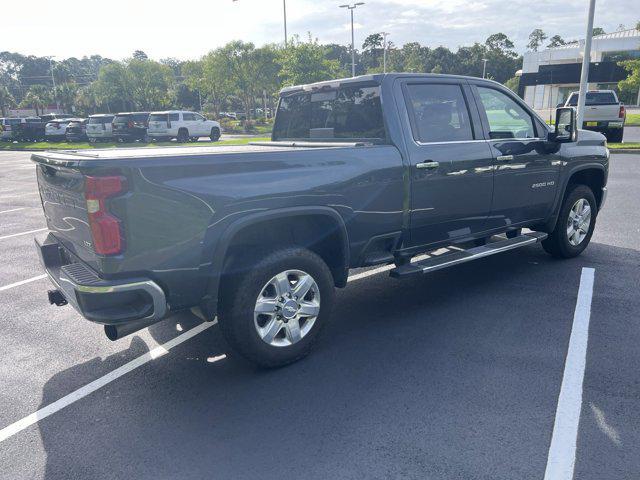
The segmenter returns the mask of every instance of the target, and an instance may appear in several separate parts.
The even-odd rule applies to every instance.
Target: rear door
[[[406,115],[411,128],[407,140],[410,161],[411,195],[410,217],[411,225],[411,245],[416,246],[468,237],[483,230],[490,210],[493,188],[492,156],[488,143],[482,136],[478,113],[467,84],[456,79],[421,79],[401,81],[402,94]]]
[[[485,83],[477,83],[472,87],[480,112],[485,136],[488,140],[493,158],[494,178],[494,190],[489,228],[501,228],[546,218],[552,207],[554,201],[562,158],[555,152],[556,148],[547,143],[547,130],[520,99],[505,89]]]

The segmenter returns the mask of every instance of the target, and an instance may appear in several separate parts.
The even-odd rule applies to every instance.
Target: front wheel
[[[588,245],[593,234],[596,222],[597,210],[597,204],[591,189],[584,185],[574,185],[565,197],[553,232],[542,243],[543,248],[552,255],[559,258],[571,258],[580,254]]]
[[[219,140],[221,135],[219,129],[214,127],[214,128],[211,129],[210,136],[210,140],[213,142],[215,142]]]
[[[328,322],[334,298],[333,277],[324,261],[317,254],[305,249],[292,247],[278,250],[265,256],[249,269],[237,268],[244,273],[231,278],[222,292],[219,320],[222,332],[232,349],[251,362],[264,367],[279,367],[297,361],[309,353],[322,328]]]

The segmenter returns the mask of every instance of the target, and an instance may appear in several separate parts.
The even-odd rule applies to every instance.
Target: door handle
[[[427,161],[425,162],[417,163],[416,166],[417,169],[434,169],[439,167],[439,162],[433,161]]]
[[[512,155],[503,155],[501,156],[497,156],[495,161],[506,162],[510,161],[514,159],[514,156]]]

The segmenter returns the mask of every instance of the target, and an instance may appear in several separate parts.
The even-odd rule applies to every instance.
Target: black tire
[[[563,201],[554,231],[541,243],[546,252],[557,258],[571,258],[581,254],[588,245],[592,236],[596,224],[597,214],[597,206],[594,194],[588,186],[584,185],[569,185],[569,189]],[[569,215],[573,207],[581,199],[586,200],[589,205],[591,214],[588,229],[585,236],[577,246],[569,242],[568,231]]]
[[[219,140],[221,135],[219,129],[215,127],[214,126],[211,130],[210,135],[210,140],[213,142],[215,142]]]
[[[618,128],[620,129],[612,129],[608,130],[607,138],[608,142],[613,143],[621,143],[623,140],[623,134],[624,132],[622,128]]]
[[[322,329],[329,319],[335,295],[333,277],[325,262],[316,254],[306,249],[295,247],[287,247],[262,256],[259,260],[246,268],[232,267],[232,271],[242,272],[229,277],[222,288],[220,310],[218,318],[222,333],[232,350],[250,362],[259,366],[270,368],[280,367],[294,362],[306,356],[310,352]],[[265,289],[265,285],[276,275],[287,270],[299,270],[310,275],[318,287],[320,298],[320,310],[309,331],[295,343],[285,346],[273,346],[259,335],[254,320],[254,311],[257,300]]]
[[[189,133],[187,129],[182,128],[178,131],[177,140],[180,143],[184,143],[188,141],[189,139]]]

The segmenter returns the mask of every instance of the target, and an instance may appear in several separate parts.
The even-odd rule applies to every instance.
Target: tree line
[[[34,109],[39,112],[48,105],[57,104],[66,111],[84,115],[93,113],[180,108],[203,110],[216,115],[223,111],[242,111],[251,119],[257,107],[273,107],[278,91],[284,86],[351,76],[351,48],[340,44],[321,44],[309,35],[305,40],[295,36],[287,45],[273,44],[256,47],[253,43],[236,40],[211,51],[199,59],[185,61],[172,58],[152,60],[142,51],[135,51],[131,57],[120,61],[98,56],[59,60],[0,51],[0,106],[5,116],[6,109],[17,106]],[[517,83],[514,74],[522,63],[512,41],[502,32],[491,35],[483,42],[461,47],[454,51],[442,46],[433,48],[414,42],[399,46],[389,43],[387,47],[387,71],[426,72],[482,76],[486,59],[486,76],[515,87]],[[379,33],[366,38],[361,48],[356,50],[356,74],[377,73],[383,70],[383,38]]]

